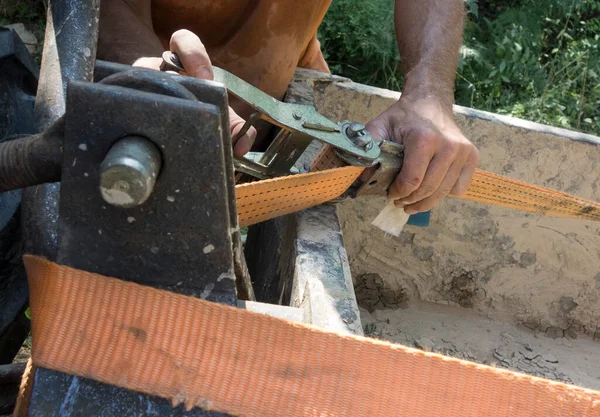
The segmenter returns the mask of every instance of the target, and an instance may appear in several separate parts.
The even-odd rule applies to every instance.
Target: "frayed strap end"
[[[373,222],[372,225],[387,233],[397,237],[400,233],[407,222],[410,216],[404,212],[404,209],[396,207],[393,200],[388,200],[388,201],[382,210]]]

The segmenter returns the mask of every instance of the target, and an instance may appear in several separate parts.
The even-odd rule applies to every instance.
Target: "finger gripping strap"
[[[25,263],[30,284],[33,343],[32,356],[34,365],[169,399],[175,404],[184,403],[188,408],[198,406],[238,416],[259,417],[350,417],[381,416],[432,417],[445,416],[478,417],[585,417],[600,416],[600,392],[515,373],[363,337],[341,335],[247,311],[58,265],[34,256],[25,256]]]

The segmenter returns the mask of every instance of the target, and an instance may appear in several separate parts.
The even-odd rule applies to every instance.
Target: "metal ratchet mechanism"
[[[243,101],[255,110],[248,119],[233,141],[244,135],[256,120],[263,120],[281,129],[265,153],[250,153],[247,158],[233,157],[236,170],[260,179],[266,179],[286,175],[294,174],[294,164],[313,140],[317,140],[331,146],[340,158],[349,165],[369,167],[379,166],[369,181],[350,191],[350,195],[386,195],[387,189],[400,169],[402,161],[402,145],[386,141],[375,143],[370,134],[362,124],[353,122],[336,123],[318,113],[313,106],[281,102],[232,74],[217,67],[213,67],[214,81],[224,84],[229,93]],[[162,71],[170,71],[181,72],[186,71],[176,55],[168,51],[163,54]]]

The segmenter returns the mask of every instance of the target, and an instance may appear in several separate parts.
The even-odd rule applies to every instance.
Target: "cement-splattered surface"
[[[600,389],[600,363],[598,359],[598,343],[586,337],[573,338],[567,337],[552,339],[541,333],[481,317],[469,309],[425,303],[415,303],[404,309],[396,309],[376,310],[371,313],[361,308],[361,318],[365,331],[365,335],[429,351],[433,351],[470,361],[509,369],[545,378],[594,389]]]
[[[359,301],[368,298],[375,300],[373,291],[360,294],[361,276],[378,273],[386,286],[374,308],[393,308],[406,301],[424,301],[471,308],[483,315],[516,325],[523,325],[552,337],[577,334],[600,338],[600,222],[558,218],[529,213],[447,197],[433,211],[429,228],[407,226],[398,238],[387,235],[370,225],[386,201],[371,198],[350,200],[337,206]],[[535,184],[571,193],[583,198],[600,201],[600,177],[595,174],[600,166],[600,138],[464,108],[457,108],[457,119],[466,135],[478,146],[481,156],[480,168]],[[364,123],[379,114],[398,98],[398,94],[345,81],[316,79],[313,102],[321,113],[336,120],[353,120]]]

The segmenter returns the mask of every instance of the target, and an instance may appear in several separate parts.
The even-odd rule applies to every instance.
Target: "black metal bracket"
[[[234,185],[228,180],[225,166],[225,154],[230,152],[223,143],[222,132],[226,131],[222,118],[225,92],[220,103],[213,104],[148,93],[112,85],[71,82],[68,88],[59,216],[59,244],[57,262],[81,269],[195,296],[234,305],[236,301],[232,259],[230,204],[227,193]],[[163,163],[152,194],[144,204],[133,208],[122,208],[105,203],[99,191],[99,168],[112,146],[123,137],[133,134],[147,138],[160,149]]]
[[[158,288],[232,305],[237,303],[234,269],[233,241],[237,232],[231,142],[229,134],[226,90],[217,84],[186,78],[179,85],[170,75],[113,64],[100,63],[96,76],[101,83],[72,82],[68,84],[63,146],[57,263]],[[173,408],[168,401],[46,369],[37,369],[29,409],[29,416],[85,415],[90,416],[118,415],[223,416],[197,408],[187,413],[181,407]],[[113,146],[131,136],[141,137],[155,145],[160,151],[161,167],[151,194],[144,202],[134,207],[124,208],[107,203],[100,192],[102,165]]]
[[[0,364],[11,363],[29,332],[30,324],[24,312],[28,304],[28,289],[24,267],[21,260],[22,250],[20,218],[21,189],[0,193]],[[37,65],[16,33],[11,30],[0,28],[0,142],[17,138],[24,135],[33,133],[33,117],[35,94],[39,72]]]

